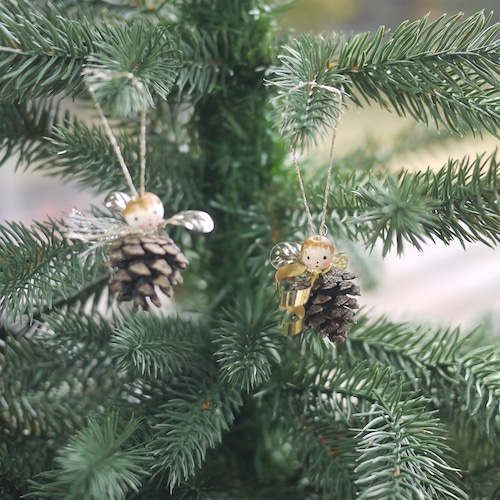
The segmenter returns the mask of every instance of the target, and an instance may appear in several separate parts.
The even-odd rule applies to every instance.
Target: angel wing
[[[334,268],[340,270],[344,270],[347,268],[348,260],[348,254],[344,252],[336,252],[333,257],[332,262],[332,268]]]
[[[186,229],[197,232],[208,233],[214,229],[214,222],[212,218],[207,212],[196,210],[186,210],[173,215],[161,223],[161,228],[168,224],[184,227]],[[105,206],[110,210],[121,215],[131,197],[125,193],[119,192],[111,192],[105,199]]]
[[[67,218],[65,237],[71,240],[79,240],[87,243],[94,242],[98,242],[104,244],[131,233],[131,228],[126,223],[114,218],[102,217],[91,217],[86,215],[74,208]]]
[[[297,243],[293,242],[280,242],[272,248],[270,253],[269,260],[272,266],[276,269],[281,267],[286,264],[289,264],[300,261],[300,250],[302,246]]]
[[[165,220],[165,224],[177,225],[185,228],[189,230],[204,233],[210,233],[214,228],[214,222],[211,216],[207,212],[196,210],[185,210],[187,211],[182,211]]]

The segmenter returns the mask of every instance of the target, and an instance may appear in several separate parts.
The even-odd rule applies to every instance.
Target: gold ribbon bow
[[[280,299],[279,308],[290,313],[294,319],[283,324],[284,336],[296,335],[302,332],[305,313],[305,305],[308,301],[311,293],[312,288],[319,274],[323,274],[331,270],[332,265],[320,270],[316,269],[310,269],[298,261],[293,263],[284,265],[277,270],[275,274],[275,283],[277,291],[280,293]],[[310,283],[308,287],[296,290],[280,291],[280,282],[285,279],[295,278],[302,275],[307,272],[310,274]]]

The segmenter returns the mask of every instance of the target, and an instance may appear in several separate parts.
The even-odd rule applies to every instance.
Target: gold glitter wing
[[[348,254],[344,252],[339,252],[334,254],[332,262],[332,268],[334,268],[340,270],[344,270],[347,268],[348,260]]]

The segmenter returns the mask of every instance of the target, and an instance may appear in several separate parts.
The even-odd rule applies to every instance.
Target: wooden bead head
[[[301,247],[301,260],[307,268],[321,270],[326,268],[332,264],[334,252],[334,245],[328,238],[317,235],[308,238],[303,243]]]
[[[164,212],[164,207],[159,197],[154,194],[149,192],[146,192],[141,195],[134,196],[127,202],[125,208],[122,213],[126,221],[132,228],[137,229],[146,230],[155,228],[163,220]]]

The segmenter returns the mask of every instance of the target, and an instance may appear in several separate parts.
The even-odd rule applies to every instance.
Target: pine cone
[[[359,306],[357,300],[351,295],[360,295],[360,288],[349,281],[357,277],[351,272],[333,269],[328,272],[319,275],[313,285],[309,299],[305,306],[304,329],[315,328],[322,338],[327,336],[331,342],[340,343],[345,341],[349,327],[349,323],[355,323],[354,317],[355,311]],[[310,285],[310,275],[306,274],[298,278],[291,288],[301,289]]]
[[[133,311],[136,312],[140,306],[146,311],[150,310],[147,298],[158,308],[161,304],[155,289],[157,287],[170,298],[173,294],[172,286],[184,282],[179,269],[184,269],[189,263],[172,239],[163,230],[152,234],[145,235],[139,234],[129,234],[114,241],[107,252],[110,259],[109,266],[118,269],[109,280],[110,291],[119,292],[117,301],[133,301]]]

